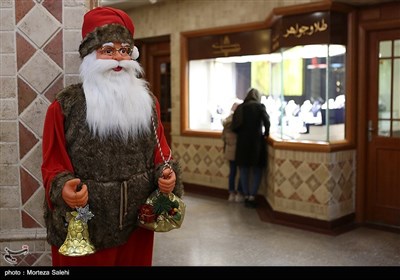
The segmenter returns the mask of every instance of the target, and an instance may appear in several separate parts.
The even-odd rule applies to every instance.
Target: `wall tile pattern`
[[[0,240],[2,256],[6,247],[11,250],[20,250],[22,246],[29,245],[29,254],[18,256],[15,264],[8,263],[1,257],[1,265],[35,265],[44,266],[51,265],[50,247],[47,245],[43,216],[44,189],[42,183],[40,166],[42,161],[41,142],[44,118],[49,104],[53,101],[56,93],[66,86],[66,81],[77,81],[78,73],[76,67],[66,70],[64,65],[75,65],[79,57],[78,50],[83,15],[87,10],[89,1],[85,0],[64,1],[60,0],[30,0],[18,1],[0,0],[0,109],[0,227]],[[63,38],[66,31],[68,35],[67,41]],[[67,16],[68,20],[63,20]]]
[[[268,190],[266,194],[266,198],[273,209],[276,211],[308,217],[327,221],[331,221],[349,214],[355,212],[355,160],[356,154],[354,150],[343,151],[330,153],[307,152],[283,150],[275,150],[270,147],[268,156],[270,163],[268,173]]]
[[[268,167],[264,172],[263,179],[258,193],[264,196],[275,211],[328,221],[334,220],[354,212],[355,208],[355,151],[350,150],[332,153],[322,153],[280,150],[275,150],[269,146],[268,158],[269,162]],[[184,181],[189,183],[209,186],[228,190],[228,181],[229,167],[223,156],[221,140],[217,139],[206,140],[193,138],[175,137],[172,146],[174,157],[180,160],[183,172]]]

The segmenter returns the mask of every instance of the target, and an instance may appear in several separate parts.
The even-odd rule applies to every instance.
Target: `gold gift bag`
[[[184,219],[186,206],[182,199],[172,193],[166,194],[161,193],[158,189],[149,196],[144,204],[140,206],[138,213],[138,226],[157,232],[167,232],[171,230],[180,228],[182,224]]]

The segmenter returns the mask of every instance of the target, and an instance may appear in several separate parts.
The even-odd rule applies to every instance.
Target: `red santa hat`
[[[132,46],[134,46],[134,41],[133,37],[135,28],[131,19],[124,11],[109,7],[99,7],[89,11],[84,15],[84,19],[82,27],[82,41],[79,47],[79,51],[81,58],[82,58],[100,47],[105,43],[110,42],[115,42],[128,43]],[[137,48],[133,53],[134,59],[136,59],[138,55]]]

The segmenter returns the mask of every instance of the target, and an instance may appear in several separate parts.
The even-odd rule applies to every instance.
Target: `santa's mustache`
[[[113,75],[119,72],[113,70],[120,66],[122,71],[125,71],[136,77],[141,77],[143,74],[143,69],[140,64],[136,61],[132,59],[133,60],[123,60],[119,61],[112,59],[97,59],[95,53],[91,53],[84,58],[84,63],[82,63],[80,71],[82,77],[90,78],[93,74]]]

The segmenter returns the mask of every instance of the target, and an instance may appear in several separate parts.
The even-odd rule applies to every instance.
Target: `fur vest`
[[[53,211],[46,207],[45,219],[48,233],[47,238],[50,244],[60,247],[66,238],[68,225],[65,214],[71,210],[62,199],[61,192],[65,182],[73,178],[80,178],[82,182],[87,185],[89,194],[89,207],[94,216],[88,223],[88,228],[91,241],[97,250],[117,246],[126,242],[131,234],[137,227],[137,209],[157,187],[157,175],[163,166],[154,166],[154,152],[157,144],[154,129],[147,135],[141,135],[134,139],[130,138],[127,143],[117,138],[100,139],[92,135],[86,122],[86,103],[81,83],[65,89],[57,95],[56,100],[60,103],[65,119],[64,123],[66,144],[66,148],[74,169],[74,174],[67,172],[61,173],[55,176],[51,184],[50,198],[54,207]],[[177,176],[176,186],[174,191],[179,197],[184,193],[180,178],[180,169],[175,161],[171,164]],[[157,125],[156,107],[154,103],[153,108],[153,118]]]

